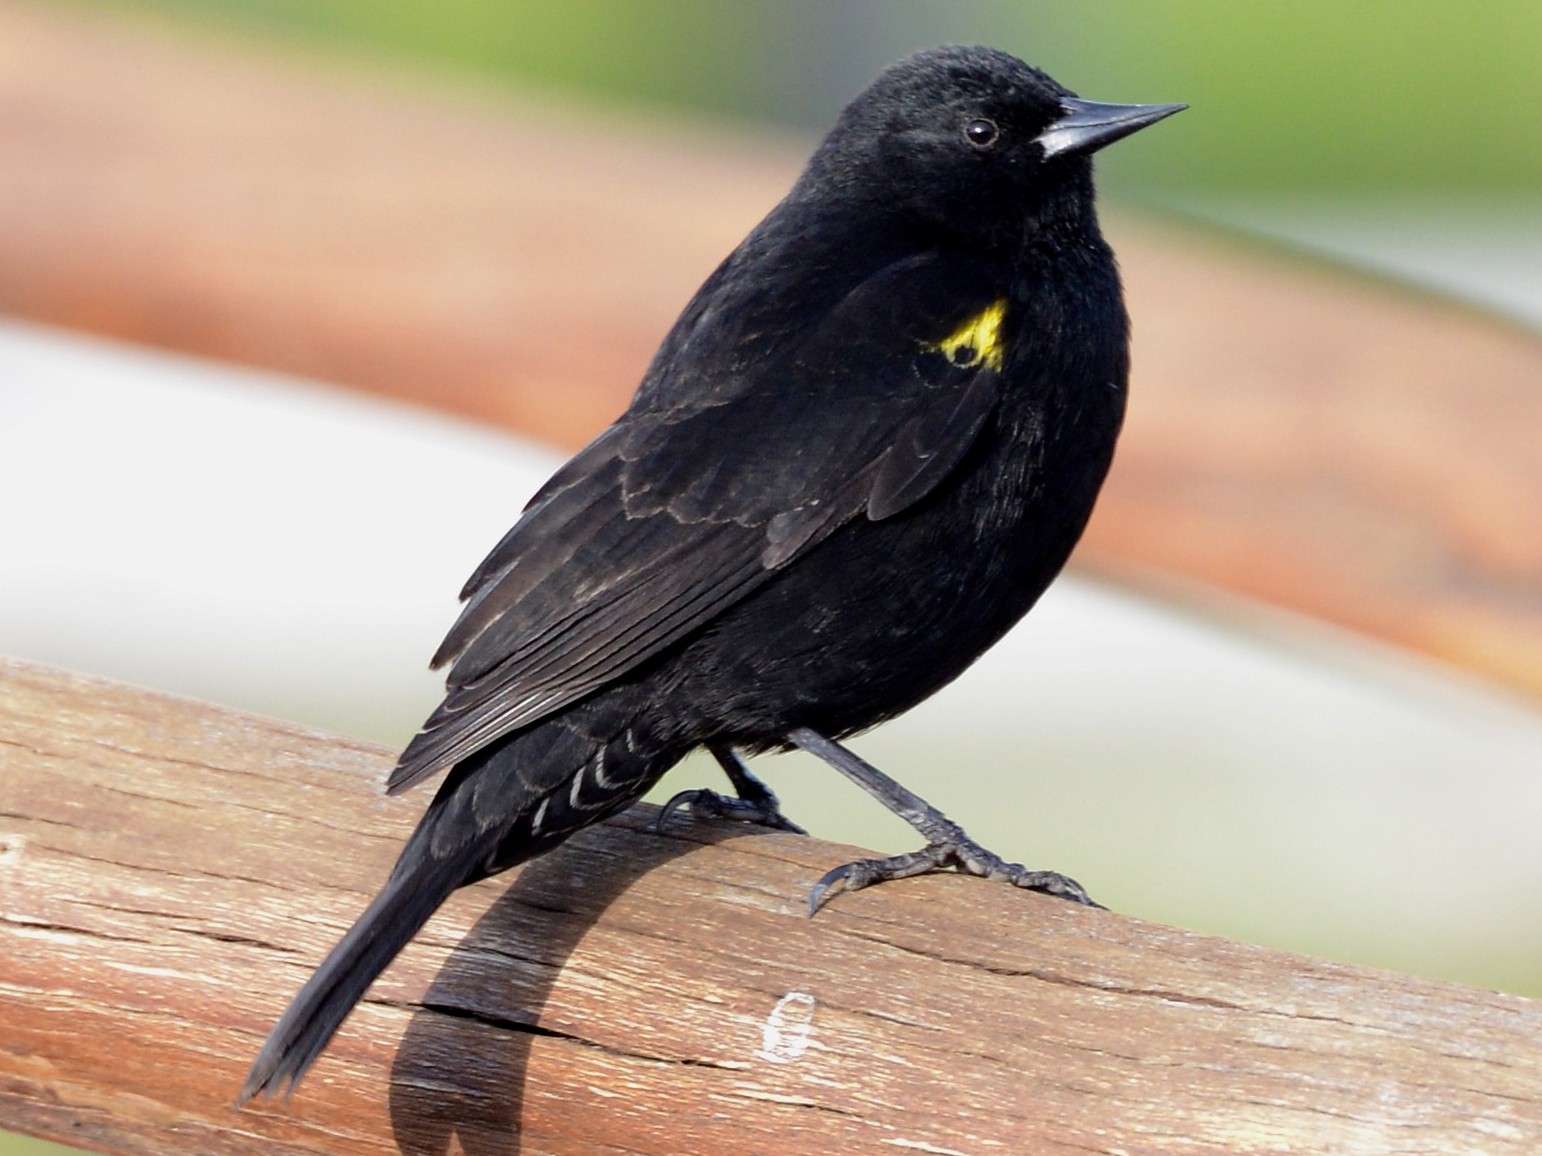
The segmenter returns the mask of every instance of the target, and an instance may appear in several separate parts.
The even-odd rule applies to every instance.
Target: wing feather
[[[867,516],[876,522],[896,515],[926,495],[958,465],[994,409],[1000,388],[999,375],[992,369],[979,370],[953,406],[936,405],[906,425],[891,448],[877,461],[866,502]]]
[[[386,786],[394,793],[577,700],[687,637],[855,517],[895,517],[932,491],[956,468],[991,417],[1001,389],[1000,373],[980,361],[963,366],[944,356],[938,343],[995,299],[979,270],[933,256],[899,261],[853,287],[818,323],[788,337],[781,349],[695,399],[644,387],[631,410],[554,475],[466,584],[464,609],[435,656],[435,665],[449,664],[446,698],[406,749]],[[731,317],[738,331],[759,332],[741,310],[692,308],[689,317]],[[701,372],[658,363],[653,372]]]
[[[771,574],[743,540],[759,537],[755,531],[729,524],[717,539],[694,542],[693,565],[712,564],[711,582],[681,579],[682,566],[655,565],[646,577],[634,577],[617,596],[530,635],[517,651],[474,681],[451,684],[446,697],[405,750],[386,786],[390,793],[398,792],[440,769],[461,760],[490,741],[552,713],[601,686],[702,624]]]

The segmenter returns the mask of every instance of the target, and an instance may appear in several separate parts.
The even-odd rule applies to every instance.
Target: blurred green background
[[[1107,0],[1094,4],[991,0],[788,0],[756,3],[687,0],[54,0],[58,3],[279,44],[390,68],[471,76],[494,86],[651,114],[771,123],[813,136],[878,69],[912,48],[948,42],[988,42],[1031,60],[1088,98],[1117,101],[1186,101],[1193,110],[1158,134],[1138,137],[1098,161],[1104,186],[1122,198],[1201,208],[1215,199],[1335,196],[1499,197],[1536,205],[1542,181],[1542,6],[1534,0],[1495,0],[1479,5],[1426,0],[1244,4],[1229,0]],[[15,1155],[63,1150],[36,1141],[0,1137],[0,1151]]]
[[[1480,6],[1431,0],[1241,4],[1228,0],[1111,0],[1077,5],[1029,0],[775,0],[756,3],[702,0],[108,0],[107,7],[157,13],[210,27],[477,74],[524,88],[543,88],[580,98],[775,122],[816,131],[879,68],[912,48],[951,42],[987,42],[1021,55],[1089,98],[1122,101],[1186,101],[1194,110],[1161,136],[1139,137],[1099,161],[1120,190],[1537,190],[1542,184],[1542,5],[1532,0],[1493,0]]]

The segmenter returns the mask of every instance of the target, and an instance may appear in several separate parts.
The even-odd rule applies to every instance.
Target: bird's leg
[[[805,830],[781,814],[776,794],[752,772],[738,752],[729,747],[712,745],[708,748],[728,777],[737,795],[731,798],[706,788],[686,790],[676,794],[662,807],[655,824],[656,829],[662,829],[678,810],[688,808],[692,814],[751,823],[805,835]]]
[[[961,872],[1011,884],[1099,908],[1079,883],[1055,872],[1029,870],[1019,864],[1010,863],[971,840],[960,826],[924,800],[846,748],[804,726],[788,733],[790,742],[824,760],[874,796],[890,810],[917,829],[929,843],[918,851],[886,858],[860,860],[837,867],[824,875],[815,885],[808,899],[808,913],[811,918],[837,886],[851,892],[881,882],[954,868]]]

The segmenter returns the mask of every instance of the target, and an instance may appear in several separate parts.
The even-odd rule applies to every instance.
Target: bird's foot
[[[808,914],[811,918],[827,900],[840,890],[852,892],[883,882],[951,869],[1050,895],[1095,908],[1101,908],[1075,880],[1055,872],[1028,869],[1019,864],[1009,863],[966,837],[960,830],[957,836],[931,843],[917,851],[881,859],[864,859],[845,864],[828,872],[815,884],[808,898]]]
[[[736,796],[731,797],[703,788],[679,792],[665,803],[655,823],[655,829],[662,830],[679,810],[689,809],[692,815],[748,823],[805,835],[805,830],[781,814],[778,797],[764,782],[751,772],[741,757],[733,749],[713,747],[712,751],[735,788]]]
[[[810,893],[807,912],[811,918],[838,887],[853,892],[880,882],[950,869],[999,881],[1101,909],[1081,885],[1070,878],[1054,872],[1029,870],[1020,864],[1010,863],[971,840],[960,826],[930,804],[851,751],[805,726],[788,732],[789,742],[818,756],[880,800],[891,811],[913,826],[929,843],[918,851],[883,859],[860,860],[837,867],[822,877]]]
[[[702,817],[748,823],[805,835],[805,830],[781,814],[776,796],[767,790],[765,799],[726,796],[710,789],[700,788],[680,791],[664,804],[655,823],[655,829],[662,830],[680,811],[689,810],[693,817]]]

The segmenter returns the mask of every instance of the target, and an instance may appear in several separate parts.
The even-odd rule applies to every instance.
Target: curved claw
[[[807,917],[812,919],[829,897],[834,897],[830,890],[838,884],[844,886],[856,864],[848,863],[834,868],[821,877],[811,889],[807,901]]]
[[[786,831],[793,834],[808,835],[808,831],[784,816],[780,811],[775,811],[764,820],[762,824],[769,828]]]
[[[662,806],[652,826],[654,832],[662,832],[677,812],[696,803],[703,794],[713,794],[702,789],[688,789],[676,793]]]
[[[1027,872],[1024,877],[1033,881],[1014,882],[1018,886],[1099,910],[1108,910],[1105,906],[1092,899],[1084,887],[1070,877],[1051,872]]]
[[[811,891],[809,899],[809,914],[811,918],[829,897],[833,897],[833,889],[838,882],[844,892],[855,892],[877,883],[936,871],[945,865],[946,848],[933,844],[917,851],[882,859],[864,859],[852,861],[832,869],[819,880]]]

